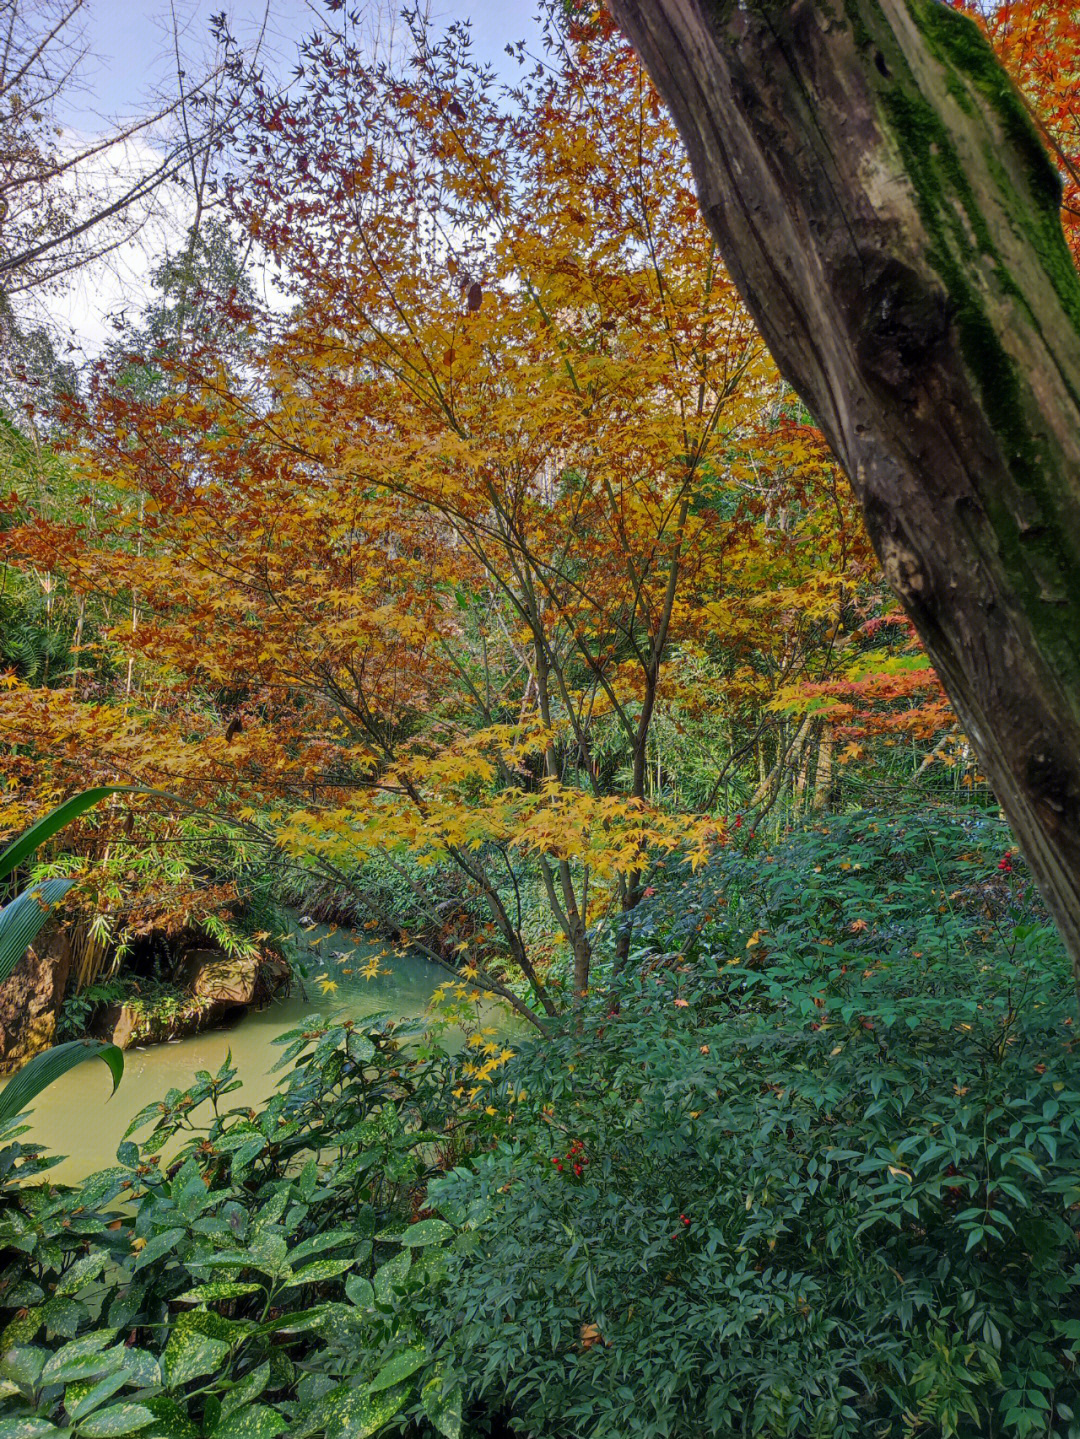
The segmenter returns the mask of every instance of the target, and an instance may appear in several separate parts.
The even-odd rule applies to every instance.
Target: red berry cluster
[[[677,1230],[672,1233],[671,1238],[676,1239],[690,1226],[692,1221],[686,1214],[680,1213],[679,1219],[683,1228]]]
[[[584,1144],[579,1140],[573,1140],[563,1157],[555,1156],[550,1160],[557,1172],[562,1173],[565,1166],[569,1166],[575,1177],[582,1177],[584,1168],[589,1162],[588,1158],[584,1151]]]
[[[1000,859],[998,863],[998,870],[1006,873],[1013,873],[1012,854],[1007,851]]]

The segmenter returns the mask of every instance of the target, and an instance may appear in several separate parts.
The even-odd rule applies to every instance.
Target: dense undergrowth
[[[0,1300],[6,1312],[2,1435],[236,1436],[408,1434],[562,1436],[847,1435],[1080,1435],[1080,1244],[1080,1083],[1069,967],[998,820],[943,811],[830,817],[766,850],[726,848],[703,873],[654,878],[631,969],[591,995],[583,1018],[548,1041],[528,1039],[488,1081],[463,1082],[458,1062],[398,1031],[314,1020],[286,1042],[282,1090],[261,1112],[246,1108],[230,1069],[150,1107],[113,1167],[74,1190],[49,1189],[46,1159],[13,1133],[5,1137]]]

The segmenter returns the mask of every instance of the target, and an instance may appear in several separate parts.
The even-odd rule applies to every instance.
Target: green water
[[[382,1011],[396,1019],[423,1016],[434,991],[447,975],[421,956],[391,954],[385,947],[347,929],[319,924],[306,933],[297,923],[296,936],[309,947],[308,966],[313,977],[324,973],[339,986],[334,993],[324,994],[314,977],[306,982],[306,1000],[296,984],[291,995],[260,1011],[250,1011],[229,1030],[210,1031],[179,1041],[129,1050],[125,1056],[125,1073],[117,1093],[109,1098],[110,1078],[103,1063],[92,1061],[81,1065],[44,1091],[35,1102],[26,1139],[65,1157],[49,1177],[68,1184],[115,1162],[115,1151],[131,1119],[145,1105],[164,1096],[169,1088],[187,1088],[197,1069],[216,1071],[229,1051],[244,1087],[232,1101],[257,1105],[271,1095],[279,1077],[268,1073],[283,1051],[272,1040],[312,1012],[341,1013],[358,1019]],[[358,968],[374,953],[385,954],[378,976],[370,980],[343,971]]]

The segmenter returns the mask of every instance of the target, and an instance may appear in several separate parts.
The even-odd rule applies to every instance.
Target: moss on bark
[[[964,359],[972,374],[1016,489],[1024,496],[1029,510],[1021,523],[1013,495],[989,488],[981,495],[1014,595],[1069,682],[1080,681],[1075,639],[1080,633],[1080,584],[1071,564],[1076,538],[1067,533],[1055,497],[1068,482],[1053,466],[1038,419],[1029,401],[1026,381],[1006,347],[987,302],[991,286],[1033,315],[1022,287],[1008,269],[969,178],[955,138],[893,44],[888,75],[877,86],[883,126],[895,142],[930,242],[928,257],[946,292]],[[930,0],[913,0],[911,10],[943,64],[957,66],[990,102],[1001,129],[1001,140],[1029,177],[1031,194],[1021,204],[988,135],[985,157],[1011,213],[1019,211],[1033,251],[1041,261],[1074,328],[1080,329],[1080,283],[1064,240],[1059,219],[1061,184],[1011,83],[1004,77],[984,37],[972,21]],[[983,262],[979,275],[973,275],[972,252]]]

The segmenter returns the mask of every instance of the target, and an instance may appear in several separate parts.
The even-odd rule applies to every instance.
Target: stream
[[[283,1051],[271,1041],[312,1012],[339,1013],[358,1019],[381,1011],[395,1019],[423,1016],[434,991],[446,978],[445,972],[417,954],[394,955],[386,946],[347,928],[329,925],[301,926],[297,919],[293,936],[311,951],[307,967],[312,976],[326,973],[339,987],[325,996],[314,977],[305,982],[306,1000],[296,980],[291,995],[260,1010],[249,1010],[236,1025],[224,1030],[212,1030],[181,1040],[126,1051],[124,1076],[116,1093],[109,1098],[110,1078],[104,1064],[93,1059],[72,1070],[46,1089],[35,1101],[24,1141],[42,1144],[49,1153],[66,1156],[49,1174],[50,1180],[74,1184],[92,1172],[114,1164],[116,1150],[132,1117],[148,1103],[163,1097],[170,1088],[187,1088],[198,1069],[217,1071],[229,1051],[244,1087],[230,1096],[230,1104],[259,1104],[270,1096],[281,1076],[268,1073]],[[380,973],[371,980],[342,971],[358,968],[373,953],[386,953]],[[149,1128],[132,1137],[146,1138]]]

